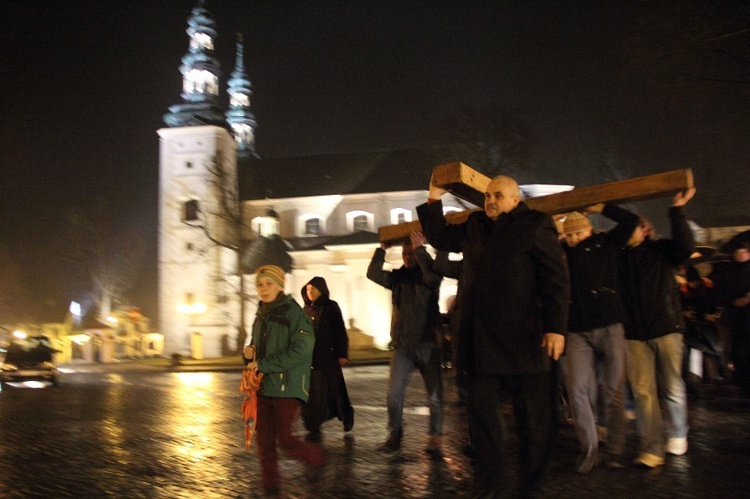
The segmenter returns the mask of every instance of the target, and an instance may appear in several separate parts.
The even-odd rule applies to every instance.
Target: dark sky
[[[218,26],[217,54],[227,75],[234,65],[234,32],[244,33],[246,67],[253,86],[258,150],[264,158],[416,147],[440,142],[463,109],[515,108],[536,134],[534,161],[539,181],[588,185],[601,182],[607,165],[632,177],[689,166],[694,169],[699,192],[690,213],[702,225],[726,225],[750,214],[747,194],[750,159],[750,58],[743,64],[725,53],[738,49],[748,57],[748,37],[719,37],[749,27],[747,1],[700,2],[677,0],[683,10],[654,6],[673,2],[573,1],[538,2],[392,1],[289,1],[207,0]],[[87,206],[98,196],[108,199],[114,223],[139,229],[150,247],[142,274],[147,292],[133,293],[133,303],[153,314],[158,136],[167,107],[180,101],[180,59],[187,51],[186,21],[194,0],[4,0],[0,5],[0,41],[4,50],[0,72],[0,243],[25,271],[37,293],[64,295],[73,285],[62,277],[61,238],[65,210],[73,206]],[[730,45],[694,44],[694,33],[711,33]],[[654,209],[666,211],[666,200]]]

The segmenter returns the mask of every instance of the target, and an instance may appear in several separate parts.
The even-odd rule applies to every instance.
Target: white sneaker
[[[684,454],[688,451],[688,446],[687,437],[682,437],[678,438],[669,438],[665,446],[665,451],[670,454],[679,456]]]

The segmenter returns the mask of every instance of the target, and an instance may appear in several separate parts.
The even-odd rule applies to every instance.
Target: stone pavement
[[[330,421],[323,426],[323,445],[331,457],[328,480],[321,484],[320,477],[312,476],[297,462],[283,458],[281,464],[285,497],[377,498],[384,497],[471,497],[472,462],[460,451],[465,444],[465,408],[457,406],[452,371],[445,371],[446,391],[444,462],[431,461],[423,451],[426,442],[427,414],[423,385],[418,373],[414,373],[407,394],[405,413],[405,435],[402,450],[396,454],[383,454],[376,450],[386,437],[386,415],[387,366],[382,365],[361,365],[345,369],[345,375],[356,414],[354,431],[344,434],[338,421]],[[654,470],[643,470],[631,466],[621,470],[597,468],[588,475],[578,475],[573,470],[578,451],[574,429],[562,420],[552,463],[540,498],[612,498],[640,496],[650,498],[713,498],[750,497],[750,481],[746,480],[750,462],[750,400],[740,397],[732,384],[703,385],[701,398],[690,397],[690,449],[684,457],[669,456],[664,467]],[[226,449],[232,456],[229,466],[245,469],[243,493],[227,485],[224,492],[210,497],[261,497],[255,449],[248,452]],[[176,368],[178,372],[201,370],[226,371],[228,391],[240,376],[235,362],[217,362],[212,365],[187,364]],[[517,475],[518,442],[514,431],[510,406],[503,406],[511,430],[508,442],[508,462],[513,476]],[[151,366],[135,363],[122,363],[117,366],[90,366],[91,370],[143,370],[156,373],[173,369],[165,365]],[[628,448],[632,459],[636,450],[635,423],[630,421]],[[173,497],[197,497],[185,483],[185,492]],[[170,497],[150,494],[142,497]]]

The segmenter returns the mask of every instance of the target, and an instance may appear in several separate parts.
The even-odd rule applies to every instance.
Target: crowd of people
[[[450,315],[451,361],[462,401],[467,405],[467,429],[475,470],[475,498],[532,497],[539,491],[554,446],[561,388],[569,402],[581,452],[574,471],[585,474],[600,465],[618,469],[627,465],[625,406],[629,398],[635,408],[638,443],[634,464],[648,469],[662,466],[666,454],[681,455],[688,451],[687,379],[694,353],[711,365],[709,379],[733,379],[750,397],[750,243],[739,243],[732,253],[733,261],[704,277],[689,263],[694,243],[684,210],[696,189],[675,194],[669,212],[671,238],[657,238],[649,221],[619,206],[599,204],[568,214],[558,226],[549,215],[527,207],[515,179],[499,175],[486,186],[484,210],[472,213],[464,223],[447,224],[441,199],[446,191],[430,182],[428,202],[416,208],[423,232],[413,232],[402,248],[403,267],[385,271],[386,242],[374,252],[366,276],[392,293],[391,345],[393,350],[387,395],[388,433],[379,451],[398,452],[402,445],[404,397],[411,373],[417,368],[424,381],[430,415],[424,451],[433,459],[443,459],[443,323],[437,302],[443,276],[458,278],[458,294]],[[243,352],[248,369],[264,374],[258,402],[258,446],[264,491],[271,497],[280,493],[277,446],[313,470],[324,470],[327,457],[319,445],[321,424],[336,417],[349,432],[355,421],[341,368],[348,362],[348,341],[339,305],[330,298],[325,279],[316,276],[302,288],[303,308],[284,292],[284,270],[268,264],[257,271],[257,287],[260,301],[249,344]],[[506,442],[509,428],[499,407],[506,396],[512,401],[520,444],[518,490],[511,490]],[[588,215],[596,213],[616,223],[609,232],[595,231]],[[301,412],[308,435],[305,439],[292,435],[292,425]],[[448,266],[447,252],[462,253],[461,262]],[[426,250],[427,242],[439,252],[437,263]],[[721,337],[722,324],[731,332]]]

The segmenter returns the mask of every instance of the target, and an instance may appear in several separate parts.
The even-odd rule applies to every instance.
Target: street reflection
[[[166,409],[163,414],[164,424],[169,427],[172,435],[167,451],[185,466],[189,472],[190,480],[205,486],[230,479],[230,470],[218,463],[222,462],[219,451],[227,452],[225,446],[220,445],[222,420],[226,420],[226,415],[221,414],[216,398],[221,389],[217,379],[220,374],[200,372],[202,373],[173,373],[174,378],[177,382],[167,391],[168,401],[165,405]]]

